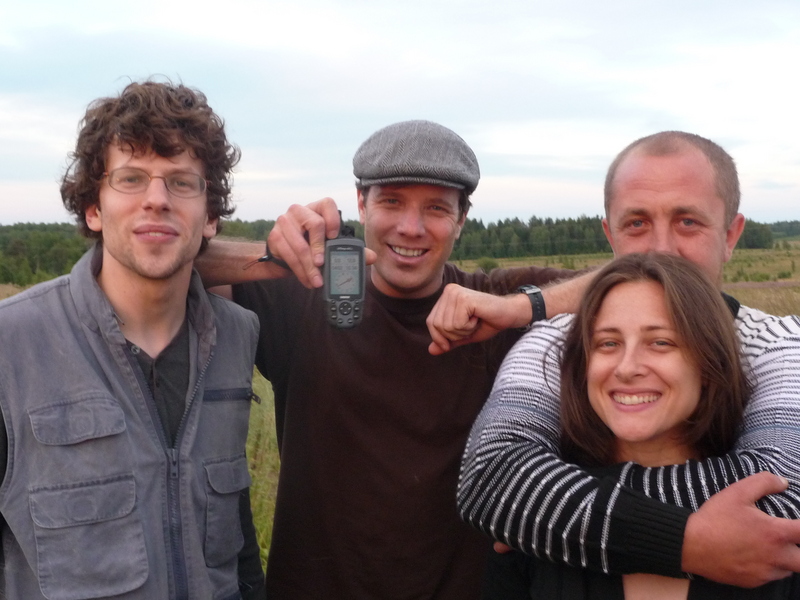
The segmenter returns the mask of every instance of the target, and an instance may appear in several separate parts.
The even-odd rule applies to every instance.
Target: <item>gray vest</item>
[[[204,291],[195,273],[189,296],[190,348],[190,382],[186,408],[174,448],[169,448],[149,389],[117,325],[110,305],[92,275],[92,250],[77,263],[71,274],[35,287],[0,304],[0,403],[9,438],[7,472],[0,490],[0,510],[7,523],[2,532],[3,556],[0,596],[15,599],[79,600],[87,598],[213,600],[238,598],[237,562],[243,541],[238,509],[240,491],[250,485],[245,451],[258,324],[254,314]]]

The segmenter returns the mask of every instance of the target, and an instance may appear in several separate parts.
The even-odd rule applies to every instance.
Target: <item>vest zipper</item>
[[[179,474],[178,465],[178,454],[176,448],[169,448],[170,460],[170,479],[178,479]]]
[[[174,579],[175,600],[189,600],[188,585],[188,578],[185,555],[182,544],[182,523],[180,505],[180,458],[179,448],[185,421],[213,357],[213,349],[210,353],[200,373],[187,403],[176,434],[174,447],[170,447],[167,441],[163,423],[155,405],[155,400],[134,357],[126,347],[125,353],[143,394],[149,401],[145,401],[154,423],[160,424],[156,432],[164,447],[169,463],[169,471],[167,481],[168,542],[171,568]]]
[[[169,520],[169,541],[171,549],[176,600],[188,600],[188,586],[184,553],[182,545],[182,526],[180,504],[180,487],[179,452],[176,440],[176,447],[166,448],[170,463],[167,491],[167,497]]]
[[[170,542],[172,549],[173,568],[175,577],[176,600],[189,600],[188,591],[188,576],[186,570],[186,561],[182,541],[182,523],[180,505],[180,473],[179,452],[186,419],[194,404],[198,392],[204,379],[205,373],[210,364],[213,357],[213,351],[211,351],[197,379],[191,395],[188,400],[176,434],[174,447],[168,448],[167,451],[170,462],[170,475],[168,485],[168,503],[170,519]]]

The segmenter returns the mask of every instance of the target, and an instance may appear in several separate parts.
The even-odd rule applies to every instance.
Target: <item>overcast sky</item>
[[[761,222],[800,219],[800,3],[796,0],[659,1],[574,0],[405,0],[391,3],[365,0],[221,0],[112,2],[88,1],[0,0],[0,224],[71,220],[59,202],[58,182],[87,104],[94,98],[117,94],[128,82],[159,74],[201,89],[227,124],[229,138],[240,146],[244,156],[235,174],[236,215],[244,220],[273,219],[293,203],[307,203],[327,195],[337,199],[346,218],[356,218],[351,158],[359,144],[376,129],[396,121],[422,118],[436,121],[458,132],[475,150],[483,172],[471,215],[486,222],[509,217],[563,217],[601,214],[603,172],[618,151],[638,137],[666,129],[687,130],[716,140],[736,158],[743,187],[742,213]]]

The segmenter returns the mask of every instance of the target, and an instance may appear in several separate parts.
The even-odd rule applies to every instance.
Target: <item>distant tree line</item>
[[[484,224],[482,220],[467,219],[452,254],[452,260],[563,255],[609,252],[610,248],[603,232],[600,217],[581,216],[577,218],[558,219],[531,217],[526,223],[517,218]],[[22,286],[33,284],[67,273],[91,243],[77,233],[73,224],[17,224],[9,226],[0,226],[0,283],[11,283]],[[800,234],[800,221],[782,222],[769,225],[748,220],[737,248],[772,248],[775,237],[781,238]],[[261,241],[265,240],[275,223],[272,219],[249,222],[234,219],[224,223],[223,235]],[[363,225],[351,220],[345,223],[354,228],[357,237],[363,238]]]
[[[239,219],[224,221],[221,235],[225,236],[252,240],[265,241],[269,233],[275,225],[275,220],[258,220],[250,222],[242,221]],[[363,226],[358,221],[352,220],[345,220],[344,224],[352,227],[355,231],[355,236],[363,239]]]
[[[25,286],[44,281],[68,272],[89,246],[90,242],[78,234],[74,224],[17,224],[10,226],[0,226],[0,283],[10,283]]]
[[[558,219],[531,217],[526,223],[517,218],[503,220],[485,225],[482,220],[468,219],[463,228],[452,255],[453,260],[476,259],[481,257],[498,258],[511,258],[527,256],[541,256],[564,255],[610,252],[611,249],[604,235],[600,218],[582,216],[578,218]]]
[[[736,247],[746,249],[772,248],[774,239],[772,230],[770,225],[747,220],[745,223],[745,227],[743,232]]]
[[[485,225],[480,219],[467,219],[451,256],[452,260],[476,259],[481,257],[496,258],[511,258],[529,256],[556,256],[608,252],[612,251],[603,231],[601,217],[582,216],[578,218],[558,219],[547,218],[543,219],[533,216],[525,223],[518,218],[502,220]],[[237,219],[225,223],[223,235],[264,241],[276,222],[270,220],[260,220],[247,223]],[[771,248],[773,244],[772,226],[748,220],[737,248]],[[356,236],[363,238],[363,227],[357,220],[345,222],[355,229]]]
[[[769,226],[775,238],[794,237],[800,236],[800,221],[780,221],[775,223],[774,223]]]

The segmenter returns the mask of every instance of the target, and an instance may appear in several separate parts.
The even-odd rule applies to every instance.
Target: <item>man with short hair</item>
[[[203,93],[181,85],[148,81],[128,85],[118,97],[98,99],[88,107],[61,190],[64,205],[75,215],[81,232],[97,241],[67,275],[36,286],[0,303],[3,350],[0,356],[1,457],[4,478],[0,496],[3,554],[0,595],[9,598],[64,600],[80,598],[171,599],[178,600],[264,598],[263,574],[249,506],[249,477],[245,452],[258,324],[254,316],[234,304],[206,293],[192,267],[199,250],[217,231],[219,218],[231,214],[229,175],[240,154],[227,140],[221,119],[212,112]]]
[[[324,298],[319,288],[324,240],[339,234],[339,218],[332,200],[290,208],[269,235],[266,262],[242,271],[242,266],[263,254],[263,246],[214,241],[198,265],[207,282],[222,283],[237,277],[271,277],[290,274],[273,259],[286,261],[298,276],[233,286],[233,299],[258,313],[262,329],[255,363],[274,388],[281,464],[274,528],[267,570],[268,594],[282,600],[316,599],[367,600],[397,598],[460,600],[478,598],[490,542],[458,519],[455,502],[458,467],[468,432],[489,391],[497,365],[521,333],[510,330],[486,343],[469,346],[438,358],[428,353],[430,339],[425,320],[447,283],[495,293],[512,293],[511,303],[530,306],[527,296],[515,292],[521,284],[541,284],[571,272],[536,267],[467,273],[446,262],[467,216],[469,197],[479,182],[478,162],[469,146],[451,130],[429,121],[407,121],[385,127],[366,139],[353,158],[359,210],[371,263],[361,323],[351,329],[337,329],[328,323]]]
[[[796,317],[777,318],[743,306],[728,296],[754,386],[741,435],[734,450],[726,456],[649,470],[629,463],[618,478],[597,479],[559,459],[558,353],[555,347],[572,321],[570,314],[537,324],[507,355],[489,398],[473,428],[462,468],[458,499],[463,518],[492,537],[516,549],[560,562],[612,573],[651,572],[675,577],[689,571],[723,583],[751,587],[800,571],[800,523],[773,517],[800,517],[800,320]],[[743,229],[744,217],[738,213],[739,191],[735,165],[727,152],[709,140],[682,132],[664,132],[635,141],[613,163],[606,181],[606,216],[602,223],[615,255],[655,251],[680,255],[699,265],[714,282],[722,283],[722,265],[729,259]],[[439,353],[461,343],[460,338],[484,339],[493,329],[494,313],[504,307],[496,298],[453,288],[438,309],[450,319],[432,324]],[[764,473],[723,488],[762,470],[781,476]]]

